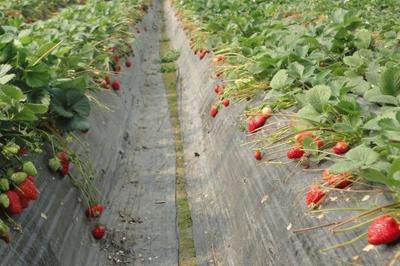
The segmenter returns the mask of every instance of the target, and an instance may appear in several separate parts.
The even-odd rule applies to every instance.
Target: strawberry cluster
[[[27,161],[22,164],[22,166],[15,169],[11,168],[7,171],[6,177],[0,178],[0,207],[7,211],[9,214],[14,215],[20,214],[24,209],[28,208],[31,201],[35,201],[39,196],[39,192],[35,182],[35,178],[37,175],[37,171],[34,165],[31,161]],[[0,237],[7,242],[11,240],[10,231],[8,227],[4,222],[0,220]]]

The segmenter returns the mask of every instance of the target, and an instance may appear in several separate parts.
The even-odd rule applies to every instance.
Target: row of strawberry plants
[[[95,97],[94,92],[112,87],[116,91],[120,89],[118,77],[124,57],[132,56],[133,35],[130,28],[147,12],[147,0],[120,0],[111,2],[102,0],[89,0],[85,5],[73,5],[64,9],[57,15],[45,21],[40,20],[33,23],[24,23],[3,25],[0,34],[0,134],[1,158],[2,162],[0,184],[0,206],[7,220],[0,220],[0,237],[10,242],[10,230],[6,222],[14,223],[8,214],[18,214],[28,207],[29,202],[36,199],[39,193],[34,180],[38,174],[33,162],[38,153],[49,152],[49,168],[63,176],[68,176],[74,186],[78,187],[88,207],[85,214],[89,217],[99,217],[105,208],[99,202],[97,189],[95,187],[95,174],[90,166],[85,145],[82,145],[83,153],[77,154],[71,147],[71,143],[80,143],[76,131],[88,132],[90,126],[88,118],[92,104],[101,104]],[[93,237],[100,238],[104,236],[105,227],[101,225],[93,230]],[[130,67],[132,63],[126,58],[125,66]],[[71,166],[75,169],[72,173]]]
[[[215,118],[221,105],[229,106],[229,99],[240,101],[255,98],[262,104],[248,107],[245,111],[248,133],[254,135],[255,158],[270,163],[287,164],[282,160],[284,152],[288,160],[296,160],[296,165],[306,167],[319,166],[325,162],[334,162],[322,174],[322,180],[311,185],[305,197],[306,205],[311,208],[317,208],[330,191],[343,190],[355,183],[378,183],[388,186],[385,190],[398,200],[400,184],[400,148],[398,144],[400,128],[400,94],[399,37],[400,23],[395,18],[399,8],[395,1],[349,1],[345,2],[329,1],[254,1],[247,3],[240,1],[199,1],[183,0],[174,2],[178,16],[190,36],[193,50],[201,60],[212,51],[217,83],[213,89],[218,96],[218,103],[211,107],[209,114]],[[377,208],[343,222],[341,226],[357,220],[362,220],[352,228],[369,224],[368,242],[375,245],[390,243],[400,238],[400,232],[395,219],[400,219],[396,204],[387,207]],[[382,224],[391,228],[377,235]],[[272,116],[276,121],[267,123]]]
[[[31,23],[40,19],[47,19],[53,14],[57,13],[60,9],[65,7],[71,4],[82,4],[86,1],[82,0],[51,0],[47,1],[39,0],[28,0],[8,1],[2,0],[4,1],[0,1],[0,20],[4,23],[6,20],[6,24],[18,25],[24,22]]]

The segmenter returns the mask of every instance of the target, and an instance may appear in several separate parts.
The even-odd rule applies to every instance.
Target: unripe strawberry
[[[262,115],[266,118],[267,118],[271,117],[272,113],[272,109],[269,107],[264,107],[262,110]]]
[[[53,171],[56,172],[61,169],[61,164],[60,160],[56,157],[54,157],[50,159],[48,163],[49,168]]]
[[[10,204],[10,202],[8,196],[5,194],[0,194],[0,205],[5,208],[8,208]]]
[[[17,172],[11,175],[11,180],[18,185],[19,184],[23,182],[27,177],[28,175],[24,172]]]
[[[8,191],[10,188],[9,182],[7,178],[0,178],[0,190],[4,192],[4,191]]]
[[[10,230],[8,226],[0,219],[0,238],[1,238],[7,243],[9,243],[11,239],[10,232]]]
[[[22,171],[26,173],[27,175],[32,176],[37,176],[37,171],[34,165],[31,161],[27,161],[29,162],[25,162],[23,165]]]
[[[334,153],[339,155],[342,154],[346,153],[349,149],[349,145],[345,142],[344,141],[340,141],[335,144],[335,145],[332,149]]]

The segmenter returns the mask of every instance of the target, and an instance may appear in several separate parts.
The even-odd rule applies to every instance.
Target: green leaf
[[[400,183],[393,179],[385,175],[381,172],[375,169],[371,168],[367,168],[362,170],[359,175],[362,178],[368,181],[384,184],[390,186],[392,186]]]
[[[357,68],[363,65],[364,61],[361,57],[357,55],[352,55],[354,56],[347,56],[343,58],[343,62],[347,65],[354,68]]]
[[[344,160],[340,160],[336,162],[329,167],[329,171],[333,173],[340,173],[347,172],[351,172],[357,169],[363,165],[356,163],[355,163],[351,161]]]
[[[9,82],[9,81],[15,77],[15,75],[13,74],[7,74],[12,68],[12,66],[8,64],[4,64],[0,65],[0,84],[4,85],[5,84]]]
[[[356,163],[360,163],[363,165],[371,165],[376,162],[379,158],[379,154],[370,148],[369,148],[362,144],[352,149],[346,153],[345,157],[349,160]]]
[[[388,68],[382,73],[380,81],[380,89],[382,93],[382,94],[387,95],[395,96],[399,95],[400,91],[400,69],[396,68]]]
[[[306,94],[307,102],[312,106],[313,106],[316,111],[320,113],[323,111],[323,106],[328,103],[332,93],[330,87],[323,85],[317,85],[306,92]]]
[[[270,85],[272,89],[279,90],[287,86],[288,84],[288,75],[286,70],[282,69],[277,72],[272,79]]]
[[[365,49],[369,48],[371,41],[371,35],[369,31],[365,29],[362,29],[356,33],[354,42],[355,46],[359,49]]]
[[[308,104],[302,108],[297,112],[297,116],[300,118],[318,123],[321,122],[321,114],[314,109],[310,104]]]

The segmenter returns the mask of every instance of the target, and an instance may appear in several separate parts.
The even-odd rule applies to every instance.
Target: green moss
[[[192,229],[192,224],[191,211],[189,207],[186,190],[186,186],[184,166],[184,156],[178,107],[178,96],[176,86],[177,77],[176,72],[176,67],[175,63],[171,63],[179,57],[179,52],[173,51],[170,46],[168,39],[165,34],[165,25],[163,22],[162,29],[162,35],[160,43],[160,53],[161,59],[167,58],[166,63],[162,63],[161,68],[163,75],[163,79],[166,90],[169,107],[170,119],[173,129],[176,152],[176,195],[177,221],[179,244],[179,265],[184,266],[197,266],[196,257]]]

